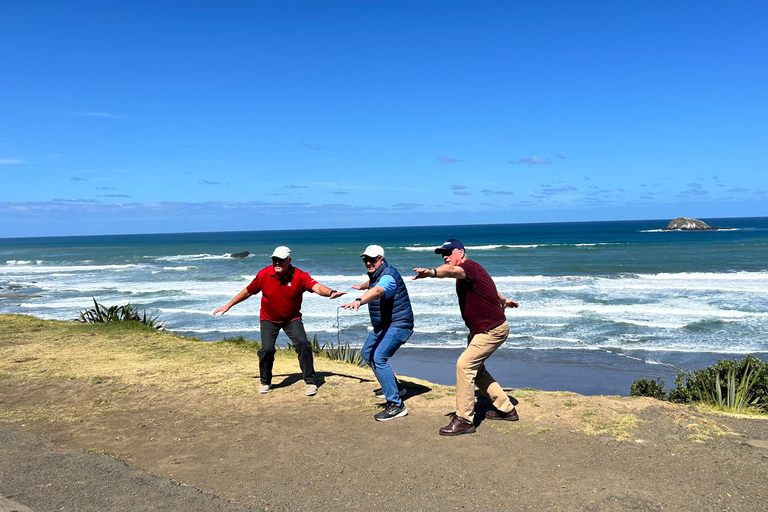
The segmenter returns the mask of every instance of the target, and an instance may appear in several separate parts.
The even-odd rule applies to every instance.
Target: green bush
[[[720,360],[716,364],[703,369],[686,372],[679,371],[675,379],[676,388],[669,392],[668,399],[673,402],[682,403],[691,403],[700,402],[731,409],[757,408],[764,411],[768,409],[768,364],[753,356],[749,355],[740,360]]]
[[[665,388],[665,381],[659,376],[654,380],[643,378],[633,381],[630,388],[629,396],[638,396],[651,397],[660,400],[667,400],[667,392]]]
[[[317,356],[332,360],[342,361],[361,366],[367,365],[361,354],[360,349],[354,349],[350,347],[348,341],[343,344],[339,340],[337,345],[327,342],[321,345],[315,333],[310,343],[313,353]],[[287,349],[294,349],[294,346],[290,342],[287,342]]]
[[[80,312],[80,316],[74,320],[84,323],[130,322],[137,322],[158,330],[165,330],[167,324],[159,321],[157,316],[154,317],[148,316],[146,311],[139,313],[138,309],[130,304],[119,306],[115,305],[108,307],[101,305],[93,297],[94,308],[86,310]]]
[[[667,393],[660,376],[653,380],[643,378],[632,382],[629,396],[648,396],[677,403],[703,403],[726,409],[738,411],[746,409],[757,409],[763,412],[768,412],[768,364],[753,356],[749,355],[740,360],[719,360],[717,364],[702,369],[691,371],[678,371],[674,381],[675,387]]]
[[[261,349],[261,342],[251,340],[246,338],[241,335],[236,337],[225,337],[222,341],[223,343],[227,343],[246,348],[250,350],[257,351]]]

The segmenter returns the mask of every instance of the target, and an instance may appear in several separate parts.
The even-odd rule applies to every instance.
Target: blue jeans
[[[389,327],[378,332],[371,331],[368,336],[361,350],[362,357],[368,362],[381,386],[387,401],[402,406],[394,373],[389,365],[388,361],[400,347],[409,339],[414,331],[407,329]]]

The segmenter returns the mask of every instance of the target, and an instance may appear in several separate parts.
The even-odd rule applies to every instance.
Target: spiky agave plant
[[[117,305],[106,307],[100,304],[92,297],[94,308],[82,311],[76,320],[83,323],[96,323],[119,322],[127,321],[140,323],[157,330],[165,330],[167,324],[163,322],[159,321],[159,316],[148,316],[146,310],[140,313],[137,308],[129,304],[117,306]]]

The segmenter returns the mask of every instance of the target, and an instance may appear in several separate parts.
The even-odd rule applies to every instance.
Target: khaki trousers
[[[456,414],[466,420],[472,422],[474,418],[475,398],[474,389],[476,385],[482,393],[491,400],[495,408],[504,413],[510,412],[514,407],[501,387],[487,371],[483,363],[507,340],[509,333],[509,324],[505,322],[499,326],[486,332],[469,336],[469,345],[459,358],[457,362],[456,405]]]

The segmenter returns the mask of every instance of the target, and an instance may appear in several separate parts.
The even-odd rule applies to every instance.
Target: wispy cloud
[[[97,197],[119,198],[131,198],[132,196],[124,194],[110,194],[98,195],[97,193]]]
[[[350,193],[346,191],[332,191],[331,193],[339,195],[347,195]]]
[[[293,184],[289,185],[286,185],[285,188],[294,189],[305,189],[310,188],[306,185],[298,185]]]
[[[456,190],[452,193],[455,195],[462,196],[468,196],[472,195],[472,193],[467,191],[461,190]]]
[[[514,195],[514,192],[512,191],[498,190],[484,189],[480,191],[487,196],[494,195]]]
[[[199,183],[199,184],[206,185],[214,185],[212,186],[224,185],[225,183],[218,182],[214,181],[204,180],[200,182]]]
[[[568,192],[574,192],[578,190],[576,187],[569,185],[558,187],[554,187],[548,184],[541,184],[541,190],[539,193],[544,196],[551,196],[560,194]]]
[[[395,210],[413,210],[423,206],[422,204],[418,203],[411,203],[406,202],[402,203],[397,203],[392,205],[392,209]]]
[[[537,156],[533,156],[528,158],[520,158],[516,160],[511,160],[507,162],[510,164],[517,165],[521,164],[525,164],[530,166],[535,165],[544,165],[551,164],[551,162],[546,160],[540,160]]]
[[[323,151],[328,149],[327,147],[323,146],[309,144],[305,142],[301,141],[301,144],[306,148],[313,151]]]
[[[72,176],[71,181],[89,181],[88,179],[79,177],[73,177]]]
[[[438,156],[437,159],[439,163],[456,163],[461,162],[463,161],[454,157],[444,156]]]
[[[681,198],[689,196],[704,196],[708,194],[708,191],[704,189],[702,184],[694,182],[686,183],[689,188],[688,190],[684,190],[677,194],[677,197]]]
[[[14,165],[21,164],[25,163],[25,161],[20,159],[0,159],[0,165]]]
[[[449,188],[451,188],[451,190],[464,190],[468,188],[467,186],[461,185],[453,185]]]
[[[116,188],[114,187],[96,187],[96,190],[116,190]]]
[[[76,112],[72,114],[76,115],[90,117],[118,118],[122,116],[115,115],[107,112],[84,111],[85,112]]]
[[[564,160],[567,158],[561,154],[557,153],[553,154],[558,158]]]

